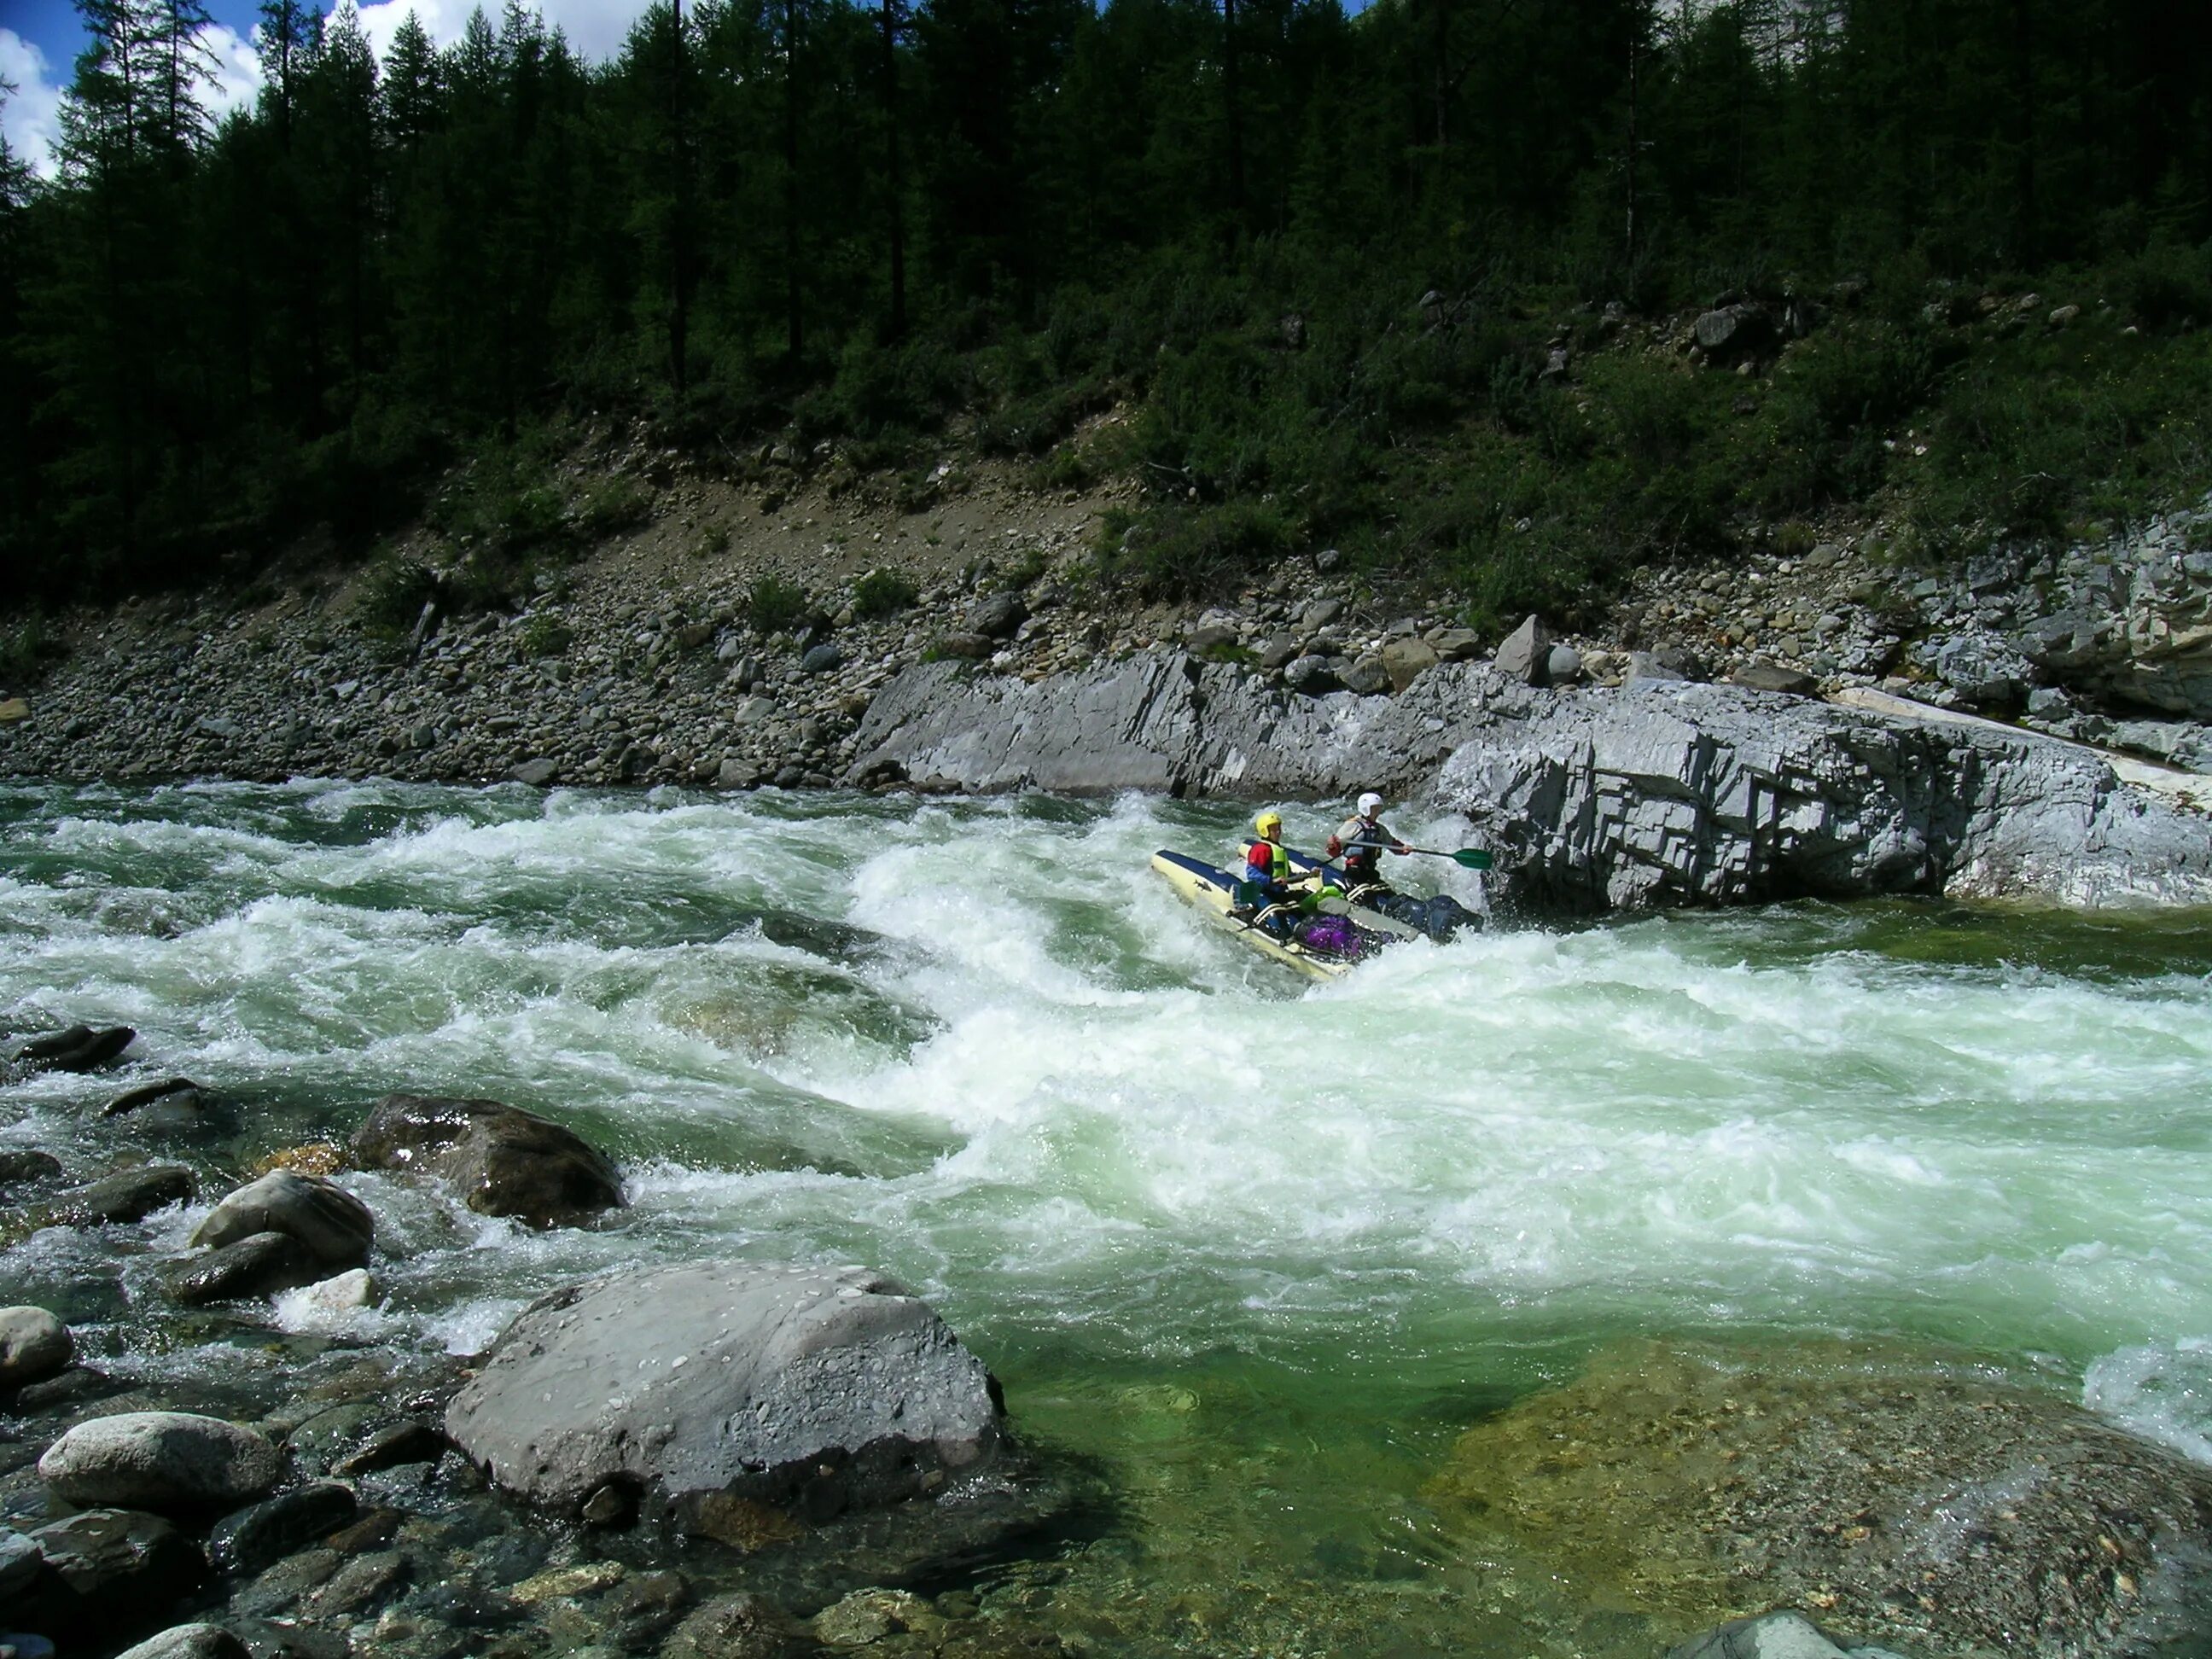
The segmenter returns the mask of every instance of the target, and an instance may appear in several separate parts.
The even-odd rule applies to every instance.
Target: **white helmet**
[[[1369,792],[1359,796],[1358,802],[1358,810],[1360,816],[1371,817],[1380,812],[1384,804],[1383,799],[1378,793]]]

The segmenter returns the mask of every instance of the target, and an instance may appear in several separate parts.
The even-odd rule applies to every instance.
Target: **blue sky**
[[[0,112],[0,126],[16,153],[46,171],[59,101],[85,38],[70,0],[0,0],[0,76],[19,89]],[[209,0],[215,24],[207,39],[221,70],[210,101],[220,110],[252,98],[259,75],[252,38],[258,14],[258,0]],[[546,21],[562,28],[581,52],[594,58],[617,51],[646,0],[539,0]],[[355,0],[369,37],[380,52],[407,12],[413,9],[441,45],[457,39],[476,0]],[[485,9],[496,15],[501,0],[485,0]]]

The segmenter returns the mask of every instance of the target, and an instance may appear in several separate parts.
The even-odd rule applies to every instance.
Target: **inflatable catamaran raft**
[[[1302,872],[1294,884],[1310,890],[1300,903],[1270,906],[1253,884],[1230,872],[1186,854],[1163,848],[1153,854],[1151,866],[1200,914],[1267,956],[1316,979],[1337,979],[1376,951],[1400,939],[1425,937],[1446,941],[1458,931],[1480,927],[1482,919],[1446,895],[1423,901],[1382,887],[1352,888],[1343,896],[1315,897],[1315,892],[1342,893],[1344,873],[1321,861],[1293,853],[1291,859]]]

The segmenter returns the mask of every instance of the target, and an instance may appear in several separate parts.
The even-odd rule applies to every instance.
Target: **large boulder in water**
[[[282,1233],[299,1242],[316,1261],[332,1269],[357,1266],[367,1260],[374,1237],[374,1217],[363,1201],[329,1180],[277,1168],[228,1194],[195,1230],[190,1243],[220,1249],[263,1233]]]
[[[192,1413],[156,1411],[116,1414],[81,1422],[55,1442],[39,1460],[39,1474],[54,1492],[70,1503],[81,1505],[119,1505],[161,1512],[235,1505],[262,1498],[276,1487],[286,1469],[284,1453],[260,1434],[223,1420]]]
[[[416,1170],[440,1176],[459,1188],[468,1207],[481,1213],[514,1217],[539,1228],[580,1222],[624,1202],[619,1174],[609,1160],[570,1130],[531,1113],[495,1101],[393,1094],[379,1100],[350,1144],[353,1160],[360,1168]]]
[[[1743,1348],[1638,1341],[1602,1352],[1576,1382],[1533,1395],[1462,1435],[1435,1496],[1477,1553],[1506,1546],[1535,1551],[1598,1596],[1620,1595],[1685,1635],[1753,1607],[1796,1607],[1904,1652],[2064,1654],[2084,1659],[2212,1650],[2212,1471],[2113,1427],[2033,1377],[2014,1382],[1980,1358],[1899,1343],[1814,1341]]]
[[[928,1306],[890,1280],[859,1267],[822,1269],[712,1261],[629,1273],[562,1291],[538,1301],[502,1334],[479,1375],[453,1400],[445,1419],[448,1437],[503,1491],[567,1513],[644,1503],[681,1521],[699,1500],[794,1508],[811,1520],[936,1492],[953,1474],[979,1466],[1002,1443],[1002,1407],[994,1379]]]

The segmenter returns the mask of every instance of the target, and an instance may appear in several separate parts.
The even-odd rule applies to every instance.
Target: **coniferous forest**
[[[1626,565],[1839,510],[1884,511],[1932,556],[1992,536],[2054,533],[2212,484],[2212,8],[2140,0],[1382,0],[1356,13],[1332,0],[673,0],[646,8],[613,60],[590,64],[518,3],[441,50],[410,21],[380,61],[351,12],[269,0],[258,103],[217,122],[208,113],[198,0],[79,0],[93,45],[76,66],[54,179],[0,156],[0,538],[15,598],[235,574],[303,537],[364,553],[460,458],[497,463],[507,538],[522,545],[574,511],[532,471],[579,421],[636,416],[712,465],[771,441],[834,442],[863,471],[921,465],[950,441],[1033,459],[1043,483],[1126,474],[1146,492],[1101,546],[1107,574],[1184,592],[1324,538],[1358,558],[1455,585],[1477,611],[1571,598]],[[1758,301],[1790,337],[1739,375],[1664,347],[1651,323],[1735,300]]]

